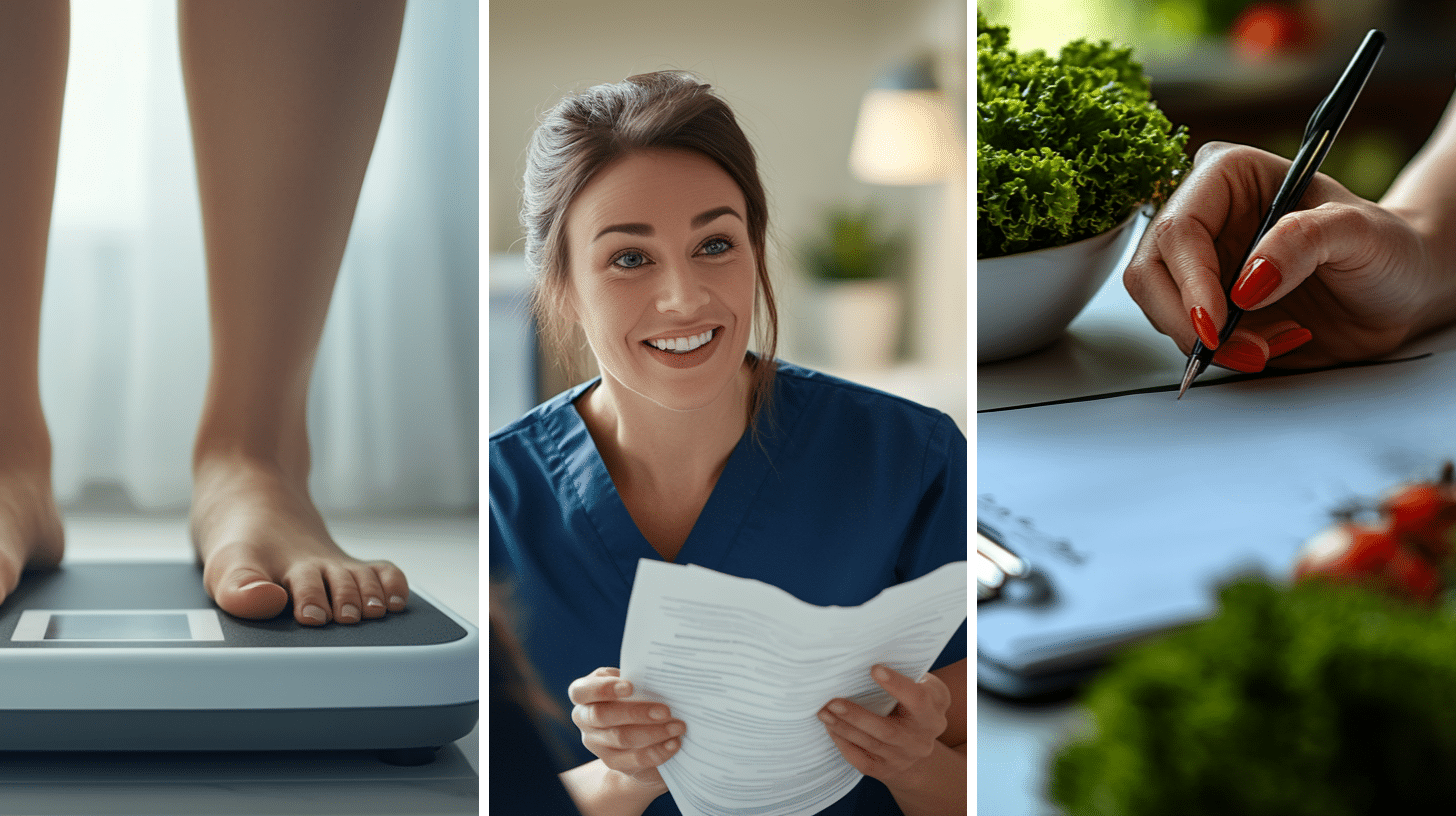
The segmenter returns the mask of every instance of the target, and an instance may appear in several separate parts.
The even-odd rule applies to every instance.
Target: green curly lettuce
[[[1287,588],[1248,578],[1222,591],[1220,612],[1211,619],[1129,651],[1091,686],[1085,701],[1096,722],[1095,734],[1065,746],[1052,762],[1049,793],[1072,816],[1254,815],[1305,816],[1449,812],[1456,794],[1456,615],[1426,609],[1360,588],[1309,582]]]
[[[1065,46],[1056,60],[1040,50],[1021,53],[1010,48],[1008,27],[988,25],[978,10],[977,87],[978,257],[987,258],[1066,244],[1107,231],[1125,219],[1140,203],[1164,201],[1188,166],[1186,129],[1173,127],[1151,99],[1150,84],[1129,48],[1078,40]]]

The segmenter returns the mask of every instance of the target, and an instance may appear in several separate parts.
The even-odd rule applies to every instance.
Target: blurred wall
[[[809,346],[801,320],[805,295],[792,254],[819,225],[827,206],[881,200],[891,221],[912,231],[917,270],[939,266],[940,276],[957,275],[964,293],[964,179],[952,198],[960,202],[959,233],[945,237],[942,188],[893,188],[868,185],[851,178],[847,161],[861,95],[888,64],[931,49],[964,100],[966,13],[964,0],[824,0],[805,2],[746,0],[736,3],[569,0],[493,0],[489,7],[489,248],[492,253],[521,252],[517,215],[525,146],[539,115],[565,93],[647,71],[676,67],[697,73],[727,99],[757,149],[770,203],[771,261],[781,308],[781,355],[795,360],[796,352]],[[965,299],[960,297],[958,315],[934,318],[940,332],[960,340],[926,339],[926,308],[910,306],[915,317],[911,349],[957,346],[964,371]],[[945,243],[961,253],[958,270],[946,273]],[[918,273],[917,290],[926,286],[926,275]]]

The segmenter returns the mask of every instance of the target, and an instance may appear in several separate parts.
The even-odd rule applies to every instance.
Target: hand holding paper
[[[610,769],[626,775],[643,786],[666,788],[657,767],[677,750],[685,725],[679,720],[673,720],[667,706],[656,703],[627,702],[633,691],[631,684],[621,679],[619,669],[603,667],[572,683],[567,692],[573,705],[572,720],[582,731],[584,745]]]
[[[642,560],[639,565],[628,613],[621,655],[622,676],[636,687],[634,699],[664,704],[687,725],[679,750],[658,768],[683,816],[794,816],[817,813],[850,791],[863,774],[846,760],[818,716],[828,700],[850,701],[875,720],[860,719],[904,746],[934,725],[921,700],[903,707],[902,716],[884,717],[896,708],[897,698],[871,678],[870,668],[879,663],[909,678],[920,679],[965,618],[967,595],[966,562],[948,564],[920,579],[892,587],[859,607],[817,607],[762,582],[728,576],[700,567]],[[934,709],[935,679],[919,686]],[[914,737],[900,731],[914,721]],[[907,756],[897,749],[895,763]]]
[[[951,703],[951,694],[944,682],[927,672],[918,682],[885,666],[876,666],[870,673],[879,685],[895,698],[898,704],[888,715],[879,716],[848,700],[837,699],[830,702],[820,714],[842,756],[860,772],[891,785],[914,774],[922,762],[929,758],[939,737],[947,727],[946,713]]]

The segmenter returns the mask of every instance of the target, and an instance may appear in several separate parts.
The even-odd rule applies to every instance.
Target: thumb
[[[1369,217],[1359,207],[1341,202],[1329,202],[1311,209],[1289,213],[1279,220],[1260,241],[1230,291],[1230,298],[1239,308],[1249,311],[1269,306],[1291,292],[1323,266],[1343,270],[1353,270],[1373,263],[1370,248],[1378,245],[1377,228]]]

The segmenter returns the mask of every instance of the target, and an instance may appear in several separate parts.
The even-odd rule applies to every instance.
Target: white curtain
[[[190,453],[205,384],[209,345],[200,216],[177,44],[176,8],[171,0],[73,0],[71,53],[42,320],[41,355],[42,395],[53,440],[55,485],[60,502],[72,505],[91,485],[120,485],[139,510],[174,510],[186,507],[190,492]],[[324,511],[472,511],[478,503],[478,6],[476,0],[417,0],[408,5],[395,75],[316,364],[310,402],[314,497]]]

